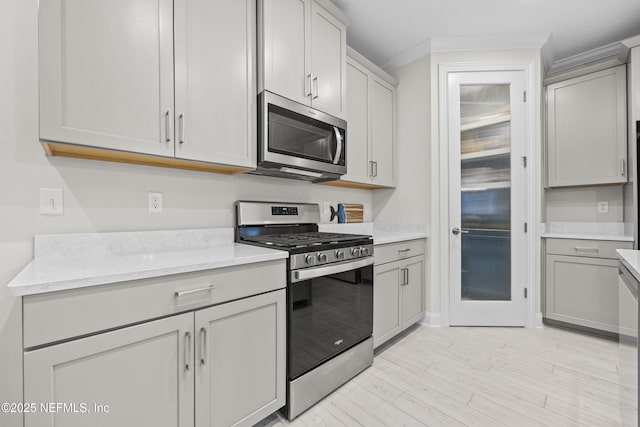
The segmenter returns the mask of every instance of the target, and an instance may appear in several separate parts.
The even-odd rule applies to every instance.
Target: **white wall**
[[[624,207],[623,186],[603,186],[601,187],[568,188],[564,189],[549,189],[545,190],[546,209],[546,222],[552,222],[556,221],[565,222],[625,222]],[[598,213],[597,208],[597,202],[609,202],[609,211],[606,213]]]
[[[8,295],[5,286],[31,259],[33,254],[33,238],[35,234],[220,227],[234,226],[233,203],[238,199],[316,202],[326,201],[372,204],[372,192],[315,185],[296,181],[256,176],[231,176],[83,160],[46,157],[38,139],[37,48],[37,0],[3,0],[0,4],[0,56],[3,60],[0,70],[0,145],[4,151],[0,159],[0,322],[0,401],[21,401],[21,308],[19,299]],[[43,187],[63,188],[64,192],[64,216],[39,216],[39,189]],[[146,207],[146,195],[148,191],[164,192],[164,213],[148,214]],[[19,417],[4,417],[0,414],[1,427],[18,425]],[[365,214],[370,220],[371,212]]]

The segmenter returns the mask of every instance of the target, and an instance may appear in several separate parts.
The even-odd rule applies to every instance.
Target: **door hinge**
[[[527,233],[528,231],[528,223],[525,222],[524,225],[524,232]]]
[[[523,91],[523,102],[525,102],[526,104],[527,100],[527,91]]]
[[[525,299],[528,298],[528,289],[526,288],[524,288],[524,297]]]
[[[527,156],[522,156],[522,163],[525,168],[527,167]]]

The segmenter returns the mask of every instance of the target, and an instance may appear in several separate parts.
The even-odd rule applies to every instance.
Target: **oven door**
[[[370,337],[373,329],[373,256],[361,259],[294,271],[291,272],[288,287],[288,380],[293,380],[340,353]]]
[[[346,174],[346,125],[345,121],[271,93],[265,91],[261,94],[260,133],[260,161],[261,166],[275,165],[280,166],[295,167],[334,174]]]

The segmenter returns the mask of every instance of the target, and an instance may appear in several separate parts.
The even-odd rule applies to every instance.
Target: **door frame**
[[[537,312],[538,302],[540,298],[536,271],[539,266],[538,246],[539,236],[538,228],[540,204],[539,199],[540,185],[536,185],[540,180],[539,163],[540,150],[535,150],[535,141],[539,131],[536,127],[536,110],[535,106],[538,102],[533,79],[535,65],[533,61],[505,61],[483,62],[463,62],[441,63],[438,68],[439,90],[438,99],[439,117],[438,121],[439,131],[439,161],[440,167],[439,176],[440,230],[439,234],[440,246],[440,317],[441,326],[446,327],[450,326],[450,279],[449,268],[450,264],[449,215],[449,169],[442,165],[449,165],[449,161],[448,98],[448,79],[450,73],[467,72],[518,71],[523,73],[525,89],[527,93],[527,101],[524,106],[525,112],[525,129],[524,154],[527,158],[527,166],[525,170],[525,221],[528,225],[528,231],[525,236],[526,246],[525,250],[526,266],[524,287],[528,289],[525,318],[525,327],[531,328],[541,326],[541,316]]]

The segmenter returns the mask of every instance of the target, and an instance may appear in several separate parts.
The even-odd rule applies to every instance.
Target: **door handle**
[[[373,173],[373,177],[377,177],[378,176],[378,172],[377,161],[374,161],[373,164],[374,171]]]
[[[308,74],[306,78],[305,85],[305,96],[309,97],[313,96],[312,85],[312,74]]]
[[[403,277],[401,285],[404,286],[408,285],[409,283],[409,279],[408,268],[403,268],[401,269],[402,273],[402,277]]]
[[[201,357],[201,363],[202,365],[206,365],[207,355],[207,328],[203,327],[200,329],[202,341],[201,342],[201,349],[200,353]]]
[[[186,371],[190,371],[191,350],[191,343],[192,337],[191,332],[186,332],[185,335],[185,367]]]
[[[468,234],[469,232],[470,231],[459,229],[461,228],[455,227],[452,229],[452,233],[455,235],[462,234]]]
[[[165,140],[166,142],[170,142],[172,138],[171,137],[172,130],[171,121],[171,111],[167,110],[165,114],[165,131],[166,135],[165,136]]]
[[[315,90],[315,94],[313,95],[312,99],[317,99],[319,96],[318,77],[316,76],[314,77],[313,78],[313,85]]]
[[[184,142],[185,129],[184,114],[180,113],[178,122],[179,130],[179,135],[178,140],[179,144],[183,144],[185,141]]]

